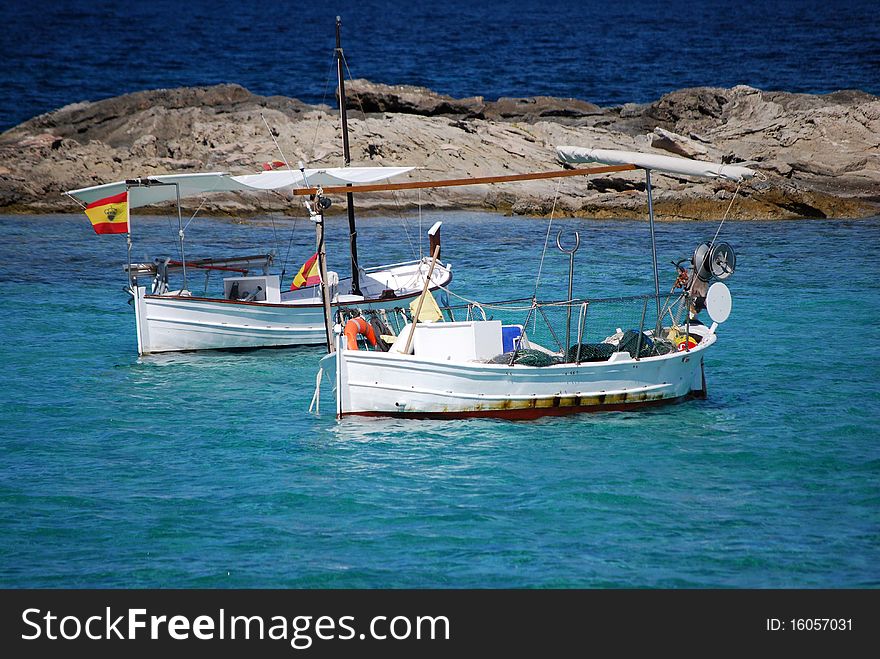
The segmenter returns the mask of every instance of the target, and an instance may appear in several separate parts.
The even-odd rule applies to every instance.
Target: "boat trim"
[[[339,418],[353,416],[435,419],[497,418],[511,420],[533,420],[545,416],[558,416],[583,413],[611,412],[653,407],[670,404],[677,404],[693,399],[703,398],[700,391],[692,391],[684,395],[674,398],[666,398],[662,397],[637,400],[626,400],[630,397],[623,393],[620,401],[605,403],[601,402],[568,406],[561,405],[562,401],[571,397],[533,398],[528,407],[514,408],[509,407],[495,409],[489,408],[461,411],[413,412],[377,411],[343,412],[338,415]],[[549,406],[545,401],[550,401]]]

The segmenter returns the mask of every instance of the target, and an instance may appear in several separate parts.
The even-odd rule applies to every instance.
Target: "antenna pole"
[[[337,63],[337,72],[339,95],[339,104],[343,145],[344,167],[350,166],[351,159],[349,141],[344,76],[343,51],[341,45],[341,18],[336,16],[336,44],[335,55]],[[358,257],[357,246],[357,233],[353,200],[353,195],[349,192],[347,196],[347,205],[350,234],[350,246],[352,279],[351,294],[356,295],[362,295],[359,286]]]

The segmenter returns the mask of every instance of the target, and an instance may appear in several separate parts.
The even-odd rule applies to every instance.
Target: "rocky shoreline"
[[[381,85],[358,79],[347,84],[353,165],[417,165],[410,177],[417,180],[509,174],[558,169],[554,147],[562,144],[652,152],[747,165],[759,171],[759,177],[739,188],[729,182],[688,180],[655,174],[655,209],[660,219],[709,219],[722,217],[737,193],[729,217],[746,219],[853,218],[880,214],[880,98],[853,89],[820,96],[763,91],[749,87],[685,89],[671,93],[652,103],[602,108],[582,100],[539,97],[485,100],[480,97],[456,99],[419,87]],[[0,213],[76,212],[80,209],[62,191],[139,176],[204,171],[254,172],[280,156],[262,118],[267,122],[291,165],[301,160],[309,166],[338,166],[343,160],[337,111],[281,96],[263,97],[232,84],[139,92],[99,101],[78,103],[36,117],[0,134]],[[377,211],[420,203],[425,208],[471,208],[545,217],[554,208],[557,215],[611,218],[644,217],[646,203],[642,177],[626,174],[451,188],[358,196],[358,209]],[[268,212],[301,214],[299,203],[270,194],[211,197],[202,207],[201,213],[247,216]]]

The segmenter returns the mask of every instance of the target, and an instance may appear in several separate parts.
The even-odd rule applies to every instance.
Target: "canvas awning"
[[[642,168],[673,174],[714,178],[721,178],[737,182],[755,176],[755,171],[742,166],[707,162],[684,158],[655,154],[606,149],[596,149],[572,146],[557,146],[557,154],[560,161],[566,163],[602,163],[612,165],[632,164]]]
[[[386,180],[411,171],[414,167],[349,167],[341,168],[306,169],[304,173],[297,170],[282,170],[266,171],[256,174],[234,176],[224,172],[160,175],[122,181],[68,191],[68,195],[86,204],[124,192],[129,188],[129,207],[134,208],[147,206],[158,203],[176,200],[178,185],[181,199],[210,193],[237,192],[281,191],[319,185],[323,186],[368,184]]]

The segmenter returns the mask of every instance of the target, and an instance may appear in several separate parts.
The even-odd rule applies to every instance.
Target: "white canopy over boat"
[[[595,162],[613,165],[622,164],[631,164],[644,168],[666,173],[713,178],[721,178],[737,182],[755,176],[755,171],[742,166],[707,162],[671,156],[606,149],[599,149],[571,146],[557,146],[557,154],[560,161],[566,163],[590,163]]]
[[[86,204],[124,192],[129,187],[129,207],[136,208],[177,199],[177,187],[179,186],[181,198],[216,192],[238,192],[280,190],[304,187],[375,183],[409,172],[414,167],[340,167],[318,169],[266,171],[256,174],[234,176],[224,172],[159,175],[111,183],[68,191],[68,195]]]

